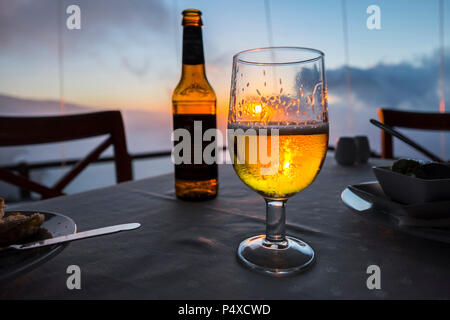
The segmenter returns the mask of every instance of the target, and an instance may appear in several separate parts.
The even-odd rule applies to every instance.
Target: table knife
[[[129,224],[124,224],[94,229],[77,233],[66,235],[48,239],[37,241],[32,242],[24,244],[16,244],[1,248],[0,247],[0,251],[7,250],[7,249],[24,250],[42,247],[56,244],[68,242],[109,234],[136,229],[142,226],[138,223],[127,223]]]

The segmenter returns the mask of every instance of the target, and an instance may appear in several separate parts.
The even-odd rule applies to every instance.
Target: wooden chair
[[[392,127],[400,127],[405,128],[429,130],[446,131],[450,130],[450,113],[435,113],[413,112],[402,111],[387,109],[378,108],[378,113],[379,121]],[[381,129],[381,144],[382,158],[393,158],[393,147],[392,136]]]
[[[114,148],[114,155],[117,183],[132,179],[131,159],[127,150],[124,128],[120,111],[106,111],[91,113],[60,116],[32,117],[0,117],[0,147],[60,142],[99,136],[108,135],[106,139],[83,159],[74,165],[71,170],[67,173],[52,187],[45,186],[30,180],[23,176],[14,173],[4,168],[0,168],[0,179],[24,189],[41,194],[43,199],[63,195],[63,190],[89,163],[97,159],[111,144]]]

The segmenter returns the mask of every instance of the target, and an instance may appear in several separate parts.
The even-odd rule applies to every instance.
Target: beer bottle
[[[204,149],[212,143],[218,143],[212,137],[212,141],[203,140],[203,135],[207,129],[216,129],[216,96],[206,77],[203,47],[201,11],[194,9],[187,9],[182,12],[183,37],[182,70],[181,78],[172,95],[173,113],[173,129],[185,128],[190,134],[191,143],[190,154],[190,161],[185,161],[180,164],[175,163],[175,189],[177,197],[184,200],[198,201],[210,199],[216,196],[218,188],[218,171],[217,162],[205,161],[203,154]],[[182,142],[180,137],[180,141],[174,141],[174,145]],[[184,149],[177,155],[183,156]],[[215,157],[214,150],[211,154]]]

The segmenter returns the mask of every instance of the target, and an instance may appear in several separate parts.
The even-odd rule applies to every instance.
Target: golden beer
[[[261,128],[254,128],[253,132],[248,127],[239,127],[244,130],[245,134],[234,134],[229,136],[234,142],[233,165],[235,170],[240,179],[251,188],[267,198],[278,199],[287,198],[301,191],[311,184],[321,169],[327,151],[328,139],[328,124],[321,124],[317,126],[297,127],[278,127],[279,131],[278,136],[261,134]],[[264,156],[266,151],[270,162]]]
[[[241,180],[248,186],[264,197],[266,206],[266,232],[243,240],[238,247],[237,254],[240,261],[251,269],[266,274],[277,276],[289,275],[306,269],[315,259],[315,252],[306,242],[291,236],[286,236],[285,224],[286,214],[286,205],[288,198],[308,187],[312,183],[322,167],[327,150],[329,128],[328,121],[327,88],[326,83],[323,52],[313,49],[294,47],[270,47],[251,49],[240,52],[233,57],[233,64],[228,122],[228,148],[235,171]]]

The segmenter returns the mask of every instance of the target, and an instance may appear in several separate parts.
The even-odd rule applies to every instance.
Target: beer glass
[[[285,209],[288,198],[303,190],[311,184],[321,169],[327,150],[329,129],[328,125],[327,94],[324,66],[324,55],[320,50],[292,47],[271,47],[243,51],[233,56],[233,65],[228,123],[228,145],[235,172],[245,184],[264,197],[266,204],[266,234],[251,237],[241,242],[237,253],[240,260],[249,267],[255,270],[274,275],[285,275],[303,270],[313,262],[315,254],[312,248],[303,241],[285,234]]]

